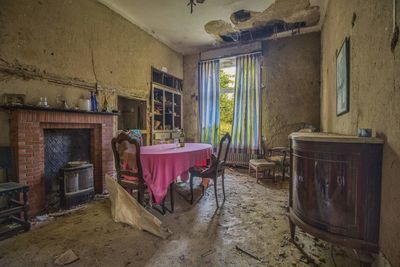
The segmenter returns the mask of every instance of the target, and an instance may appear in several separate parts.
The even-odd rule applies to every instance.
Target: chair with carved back
[[[269,160],[270,153],[267,146],[266,142],[263,137],[261,145],[262,149],[262,158],[252,159],[249,160],[249,168],[248,173],[250,177],[252,172],[250,171],[255,170],[256,181],[258,184],[259,180],[272,178],[275,183],[276,179],[275,174],[277,165],[276,163]],[[267,176],[266,177],[265,172],[267,172]],[[262,177],[260,177],[260,172],[262,175]],[[271,177],[271,173],[272,171],[272,175]]]
[[[221,176],[223,195],[223,199],[225,202],[225,193],[224,178],[225,172],[226,162],[230,147],[231,141],[231,137],[227,132],[221,139],[218,152],[216,157],[212,155],[210,166],[206,167],[193,167],[189,170],[190,174],[191,205],[193,203],[194,194],[193,189],[193,177],[207,178],[212,179],[214,184],[214,189],[217,208],[219,207],[218,199],[217,184],[217,178]],[[204,188],[203,193],[204,195]]]
[[[137,195],[138,202],[142,205],[144,205],[144,195],[146,187],[144,182],[141,162],[140,157],[140,144],[138,140],[129,135],[125,132],[120,132],[117,137],[113,138],[111,142],[114,158],[115,163],[115,167],[117,174],[117,179],[120,185],[132,194],[134,190],[137,191]]]
[[[265,144],[264,152],[264,156],[267,160],[275,163],[280,169],[282,173],[282,179],[284,179],[286,174],[288,173],[289,165],[290,165],[289,160],[289,149],[286,147],[278,147],[268,148],[267,144]]]
[[[262,158],[258,159],[251,159],[249,162],[249,175],[251,175],[251,171],[253,168],[256,172],[256,180],[257,182],[262,179],[269,179],[271,170],[272,172],[272,177],[275,183],[276,182],[276,178],[275,174],[278,167],[282,170],[282,180],[285,176],[285,172],[289,165],[288,154],[288,149],[285,147],[277,147],[269,148],[269,147],[265,139],[263,137],[261,145],[263,150]],[[259,175],[260,171],[263,175],[260,179]],[[265,171],[269,174],[265,177]]]

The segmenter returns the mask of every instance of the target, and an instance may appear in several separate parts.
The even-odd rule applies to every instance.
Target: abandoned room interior
[[[0,0],[0,250],[0,266],[386,266],[400,266],[400,195],[396,188],[400,189],[400,50],[399,46],[400,0],[43,0]]]

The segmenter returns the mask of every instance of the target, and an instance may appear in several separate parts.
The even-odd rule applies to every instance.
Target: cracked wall
[[[400,129],[399,125],[400,109],[400,61],[399,47],[392,53],[391,44],[393,24],[392,13],[392,1],[356,0],[351,1],[341,0],[329,1],[324,25],[322,30],[321,105],[321,123],[323,131],[355,135],[358,128],[372,128],[375,133],[385,141],[383,152],[380,239],[380,249],[393,266],[400,266],[400,230],[399,226],[400,218],[400,195],[398,191],[400,184],[399,174],[400,170]],[[350,111],[338,117],[336,115],[336,53],[340,48],[345,37],[350,37]],[[400,5],[397,5],[397,24],[399,24]],[[352,24],[354,13],[356,19]]]
[[[183,71],[184,79],[183,88],[184,92],[183,97],[184,125],[183,125],[185,132],[185,137],[188,141],[199,142],[199,134],[198,127],[199,123],[198,104],[198,70],[199,54],[190,55],[184,56],[183,62],[184,68],[184,73]]]
[[[313,125],[319,129],[320,109],[320,33],[311,33],[308,34],[263,42],[263,54],[264,56],[262,74],[262,78],[265,88],[262,93],[262,132],[270,146],[288,146],[288,135],[302,127],[304,123]]]
[[[89,96],[89,90],[94,88],[96,83],[115,99],[115,95],[120,95],[148,100],[150,92],[151,76],[151,66],[160,68],[165,65],[170,73],[178,77],[183,77],[183,57],[154,38],[106,7],[94,0],[78,1],[64,0],[60,1],[42,0],[33,1],[13,0],[0,0],[0,71],[0,95],[7,93],[23,93],[27,95],[27,103],[36,104],[41,96],[47,96],[50,104],[54,104],[57,95],[61,95],[67,98],[70,105],[75,106],[82,95]],[[8,130],[4,130],[0,135],[0,145],[8,145]],[[11,74],[3,70],[19,68],[25,69],[24,75]],[[7,117],[4,112],[0,112],[0,122],[7,128]],[[115,104],[115,100],[110,101]]]

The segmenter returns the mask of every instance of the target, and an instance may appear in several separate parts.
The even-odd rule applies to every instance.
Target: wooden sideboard
[[[289,136],[290,144],[290,175],[291,179],[289,200],[290,212],[289,218],[291,235],[294,239],[296,225],[312,235],[333,243],[354,249],[360,252],[374,253],[378,252],[380,212],[381,174],[383,140],[376,138],[362,138],[354,136],[347,136],[319,133],[294,133]]]

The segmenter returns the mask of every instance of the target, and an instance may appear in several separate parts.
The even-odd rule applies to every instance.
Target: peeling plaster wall
[[[182,55],[174,51],[103,5],[94,0],[75,1],[69,0],[56,1],[48,0],[33,1],[13,0],[0,0],[0,66],[22,67],[39,75],[55,75],[67,80],[78,79],[85,83],[98,85],[109,89],[106,93],[112,95],[110,102],[116,104],[115,95],[121,95],[148,100],[150,92],[151,74],[151,66],[158,68],[165,66],[170,73],[178,77],[183,77],[183,59]],[[36,104],[41,96],[47,96],[50,105],[55,104],[55,96],[60,95],[66,97],[70,106],[75,106],[81,96],[89,96],[88,90],[49,82],[43,79],[24,79],[18,76],[6,74],[0,71],[0,96],[4,93],[23,93],[27,95],[26,102]],[[6,113],[1,112],[0,118],[3,128],[3,132],[0,136],[0,145],[8,145],[8,140],[7,117]]]
[[[400,266],[400,230],[399,226],[400,218],[400,181],[399,177],[400,169],[400,129],[399,125],[400,109],[400,63],[399,46],[393,54],[390,48],[392,25],[392,1],[360,0],[337,0],[329,2],[325,21],[322,32],[322,60],[321,75],[322,79],[321,94],[321,124],[324,131],[355,135],[357,128],[372,128],[377,135],[385,140],[383,156],[381,212],[380,237],[380,247],[382,252],[388,259],[393,266]],[[336,53],[340,48],[345,37],[350,37],[350,112],[338,117],[336,115]],[[357,18],[352,28],[353,11]],[[398,20],[400,16],[400,5],[397,8]]]
[[[308,34],[280,39],[267,41],[263,43],[263,55],[262,82],[265,87],[262,91],[262,134],[267,138],[267,143],[271,146],[288,146],[288,135],[292,132],[297,130],[301,127],[303,123],[312,124],[319,129],[320,111],[320,33],[312,33]]]
[[[185,137],[188,141],[199,142],[198,120],[199,116],[198,111],[198,70],[199,54],[192,55],[184,56],[183,63],[184,68],[183,75],[184,75],[183,90],[184,91],[183,98],[184,125]]]
[[[263,42],[262,84],[266,86],[262,90],[262,134],[267,137],[267,142],[273,146],[288,146],[288,134],[298,129],[300,123],[306,122],[319,127],[320,113],[320,33],[312,33],[299,36]],[[198,141],[198,100],[194,96],[198,96],[197,71],[198,55],[184,56],[184,126],[187,136],[191,139]]]

